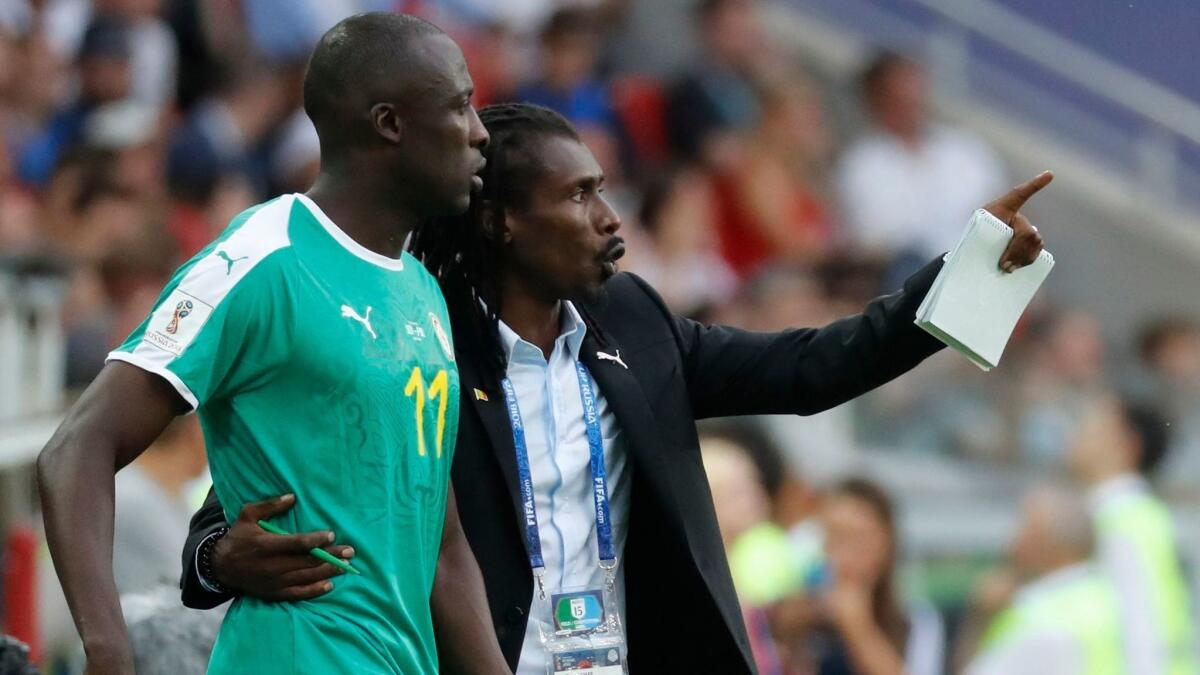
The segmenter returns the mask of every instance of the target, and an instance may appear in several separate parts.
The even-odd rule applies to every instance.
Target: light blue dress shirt
[[[546,593],[579,586],[601,587],[605,577],[598,565],[595,512],[591,489],[590,454],[575,362],[579,357],[587,326],[572,303],[563,301],[562,330],[547,360],[539,348],[524,340],[501,321],[499,327],[500,337],[508,358],[507,375],[513,384],[525,429],[545,570]],[[631,483],[626,451],[619,427],[603,393],[597,386],[595,392],[604,444],[614,542],[618,561],[615,595],[624,620],[623,552],[627,534]],[[546,660],[535,619],[539,617],[535,598],[516,675],[545,675]]]

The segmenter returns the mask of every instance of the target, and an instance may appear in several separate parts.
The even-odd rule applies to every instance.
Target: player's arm
[[[124,363],[109,363],[68,412],[66,418],[38,457],[37,472],[48,545],[88,660],[87,673],[133,673],[133,659],[118,598],[112,566],[115,473],[140,455],[175,417],[188,409],[185,401],[162,378]]]
[[[290,298],[283,290],[285,270],[282,256],[273,256],[281,241],[265,240],[252,242],[261,249],[253,252],[249,238],[236,243],[237,234],[222,245],[236,245],[255,257],[234,271],[213,251],[202,252],[176,274],[145,321],[109,357],[109,363],[78,401],[38,459],[38,471],[49,546],[89,660],[89,672],[132,673],[131,656],[112,571],[114,474],[140,454],[178,414],[228,396],[269,375],[277,365],[286,362],[293,328]]]
[[[819,328],[792,329],[776,333],[755,333],[722,326],[707,326],[682,318],[672,318],[694,413],[697,418],[746,414],[814,414],[841,404],[904,374],[943,346],[914,324],[915,314],[941,268],[942,260],[935,260],[906,281],[902,290],[871,302],[862,313]],[[1014,229],[1014,237],[997,264],[1007,272],[1032,263],[1044,247],[1038,231],[1019,211],[1026,200],[1051,181],[1052,175],[1045,172],[983,207]]]
[[[431,606],[442,672],[457,675],[491,675],[511,673],[500,648],[492,621],[484,583],[477,561],[461,527],[453,487],[449,486],[444,531],[431,600]]]
[[[346,560],[353,559],[354,550],[348,546],[332,544],[333,533],[326,531],[279,535],[267,532],[258,525],[258,520],[269,520],[288,511],[295,503],[294,495],[284,495],[264,501],[245,504],[233,524],[227,523],[223,508],[214,491],[210,491],[205,503],[192,519],[183,554],[182,600],[187,607],[206,609],[218,606],[236,595],[245,595],[268,601],[295,601],[316,598],[332,589],[329,579],[342,573],[337,568],[312,556],[309,550],[320,547],[333,555]],[[207,570],[201,570],[202,554],[210,556],[211,563]]]

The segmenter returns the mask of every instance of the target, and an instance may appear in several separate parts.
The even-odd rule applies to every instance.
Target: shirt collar
[[[560,336],[556,339],[565,341],[573,359],[579,360],[583,340],[586,334],[587,327],[581,315],[572,302],[564,300],[562,304]],[[499,333],[501,341],[507,360],[511,362],[517,349],[529,350],[533,353],[540,353],[540,349],[523,339],[505,323],[501,320],[499,324]],[[543,360],[548,360],[550,355],[542,354]]]
[[[1081,562],[1054,571],[1044,575],[1020,589],[1014,597],[1015,602],[1027,601],[1043,593],[1074,582],[1093,572],[1093,566],[1086,562]]]
[[[1090,490],[1088,497],[1089,506],[1093,514],[1097,514],[1111,504],[1120,502],[1128,498],[1145,494],[1149,492],[1149,485],[1140,475],[1133,473],[1127,473],[1111,478],[1104,482],[1097,485]]]

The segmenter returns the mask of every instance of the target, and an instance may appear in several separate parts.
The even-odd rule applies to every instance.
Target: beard
[[[574,297],[569,298],[572,302],[585,304],[595,306],[602,306],[607,303],[609,297],[607,279],[598,283],[589,286],[573,294]]]

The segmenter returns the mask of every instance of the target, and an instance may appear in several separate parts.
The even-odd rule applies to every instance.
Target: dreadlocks
[[[410,245],[410,253],[422,261],[441,286],[451,316],[455,322],[472,321],[479,334],[488,336],[486,363],[498,377],[503,377],[507,364],[497,325],[501,311],[500,274],[504,264],[504,249],[502,242],[491,236],[486,217],[498,225],[506,213],[528,207],[532,184],[544,170],[536,154],[539,144],[547,138],[558,137],[580,140],[571,123],[554,111],[537,105],[520,103],[486,106],[478,112],[491,138],[483,150],[487,163],[482,175],[483,191],[472,197],[470,208],[464,215],[436,220],[415,229]]]

